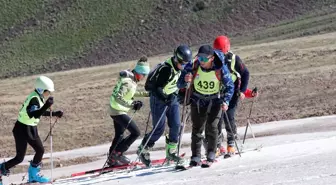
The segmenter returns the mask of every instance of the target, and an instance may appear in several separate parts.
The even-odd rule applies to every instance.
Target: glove
[[[140,110],[143,105],[142,101],[133,101],[132,106],[133,104],[133,110]]]
[[[221,106],[221,107],[223,111],[227,111],[228,109],[228,105],[225,103],[224,102]]]
[[[54,102],[53,97],[50,97],[46,100],[45,105],[47,108],[50,108],[51,106]]]
[[[258,90],[256,86],[252,91],[252,97],[257,97],[258,95]]]
[[[60,118],[63,116],[63,111],[56,111],[52,113],[52,115],[57,117]]]

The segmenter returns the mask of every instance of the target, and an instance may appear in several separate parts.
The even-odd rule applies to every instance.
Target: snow
[[[171,167],[164,166],[159,168],[140,170],[127,173],[123,173],[115,174],[111,173],[105,174],[95,178],[83,178],[79,180],[58,180],[54,184],[64,185],[69,184],[80,185],[97,184],[101,185],[106,184],[118,184],[123,185],[130,184],[153,185],[171,185],[184,184],[203,185],[207,183],[215,184],[268,185],[285,185],[292,184],[302,185],[336,184],[336,130],[335,126],[336,120],[336,116],[328,116],[294,120],[289,120],[257,125],[252,125],[254,133],[258,136],[255,141],[258,145],[262,144],[263,148],[259,151],[250,151],[243,153],[241,157],[237,155],[229,159],[219,159],[219,162],[215,163],[209,169],[203,169],[198,167],[185,171],[177,172]],[[53,169],[53,178],[68,176],[73,173],[101,167],[105,160],[101,160],[85,164]],[[83,154],[90,155],[96,155],[105,153],[109,145],[100,145],[102,146],[92,147],[65,152],[55,153],[52,155],[64,158],[69,158]],[[23,174],[16,174],[4,179],[4,184],[8,184],[8,182],[20,182]],[[164,151],[156,151],[151,153],[152,159],[161,158],[165,155]],[[244,148],[252,149],[256,147],[253,139],[247,139]],[[190,143],[190,134],[185,134],[183,138],[184,143]],[[190,147],[186,146],[181,150],[187,153],[187,157],[191,155]],[[43,174],[50,177],[50,170],[42,170]],[[238,131],[242,136],[245,128],[239,128]],[[131,150],[135,150],[138,145],[138,142],[132,146]],[[164,143],[162,139],[156,146],[163,146]],[[130,155],[130,159],[135,159],[137,155]]]

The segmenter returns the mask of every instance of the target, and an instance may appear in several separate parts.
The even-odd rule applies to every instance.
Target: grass
[[[14,71],[19,68],[30,70],[38,66],[40,66],[53,59],[59,59],[81,55],[86,49],[107,35],[112,35],[117,31],[121,31],[125,26],[130,25],[136,20],[128,16],[137,11],[137,16],[142,16],[150,11],[144,6],[152,2],[148,0],[139,1],[135,0],[124,0],[119,2],[108,0],[92,0],[90,1],[76,1],[76,4],[60,12],[58,16],[58,21],[50,28],[47,23],[43,23],[35,30],[5,42],[0,52],[0,73],[5,73],[10,70]]]
[[[272,26],[258,30],[252,34],[245,36],[233,38],[233,43],[238,45],[245,44],[254,44],[274,41],[299,37],[335,31],[336,29],[336,13],[326,13],[321,11],[319,12],[310,14],[288,21],[281,22]]]
[[[0,6],[1,4],[0,13],[0,34],[2,30],[3,30],[21,22],[31,17],[41,9],[43,8],[44,0],[0,0]]]
[[[121,1],[117,0],[33,0],[17,0],[13,1],[7,0],[0,0],[1,7],[0,16],[0,39],[7,36],[7,29],[22,24],[26,21],[32,19],[37,19],[39,23],[33,26],[23,26],[21,32],[0,42],[0,78],[8,76],[15,73],[19,76],[41,71],[48,71],[51,62],[55,62],[67,65],[64,61],[70,61],[84,56],[95,48],[102,40],[112,36],[116,33],[128,32],[136,22],[153,18],[152,12],[159,6],[171,6],[175,3],[180,3],[183,11],[181,15],[176,15],[164,17],[172,27],[177,26],[184,20],[188,20],[192,24],[203,22],[217,23],[235,10],[235,7],[251,5],[251,7],[268,6],[266,1],[259,1],[253,0],[242,2],[225,0],[214,3],[206,2],[206,8],[201,11],[193,12],[192,9],[196,2],[189,1],[167,2],[156,0],[125,0]],[[335,13],[328,15],[317,12],[306,15],[292,21],[286,22],[255,31],[247,36],[232,38],[234,44],[244,45],[246,42],[257,43],[273,41],[279,39],[283,39],[331,31],[335,30]],[[317,5],[325,4],[329,4],[333,1],[323,1],[313,2]]]

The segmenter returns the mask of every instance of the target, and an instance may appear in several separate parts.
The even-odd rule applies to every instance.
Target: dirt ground
[[[335,97],[336,83],[336,31],[334,33],[280,41],[264,44],[237,47],[231,48],[235,53],[241,56],[251,72],[249,88],[256,86],[260,89],[260,95],[254,104],[251,119],[252,124],[270,121],[336,114],[336,102]],[[109,143],[113,137],[113,123],[108,113],[109,98],[118,72],[123,69],[134,66],[134,63],[125,63],[119,64],[48,74],[54,81],[56,90],[53,95],[55,99],[54,110],[61,109],[65,112],[65,116],[55,126],[53,139],[54,151],[60,151],[105,143]],[[0,133],[2,137],[0,141],[0,157],[7,157],[15,155],[14,139],[11,131],[17,118],[18,111],[26,96],[33,90],[34,76],[20,78],[0,80],[0,88]],[[244,100],[239,106],[237,121],[239,125],[245,125],[252,100]],[[144,135],[149,110],[148,99],[143,99],[146,103],[144,108],[134,117]],[[39,126],[39,134],[43,140],[49,132],[49,118],[43,118]],[[153,65],[167,58],[167,56],[159,56],[150,59]],[[46,152],[49,148],[49,142],[45,142]],[[187,124],[186,132],[190,131],[190,124]],[[33,152],[29,147],[28,154]]]

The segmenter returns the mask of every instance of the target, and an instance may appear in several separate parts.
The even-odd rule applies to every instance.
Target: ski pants
[[[36,165],[38,165],[41,163],[44,152],[44,149],[43,144],[38,134],[38,131],[36,126],[30,126],[20,123],[22,122],[17,121],[12,131],[14,136],[16,147],[16,156],[12,159],[4,163],[5,169],[8,170],[13,167],[15,166],[23,161],[26,153],[27,148],[27,144],[28,144],[34,149],[35,153],[32,163]]]
[[[142,141],[142,144],[145,144],[149,137],[149,140],[147,144],[148,147],[153,147],[156,141],[161,137],[164,132],[165,128],[166,116],[168,121],[169,133],[168,137],[170,142],[177,143],[178,141],[180,125],[180,109],[179,104],[176,97],[174,99],[171,104],[168,105],[166,104],[154,95],[150,95],[150,107],[152,116],[152,120],[153,130],[147,134],[146,135]],[[163,114],[166,106],[168,106],[168,108],[166,112],[164,117],[158,122],[160,118]],[[153,131],[152,137],[150,139],[149,136],[150,136]],[[157,127],[154,131],[154,129],[157,124]]]
[[[229,106],[227,111],[226,112],[228,116],[229,122],[227,120],[224,113],[220,120],[218,126],[218,130],[219,138],[222,137],[224,137],[222,131],[222,127],[224,121],[225,124],[225,128],[227,135],[227,144],[230,146],[234,146],[234,138],[236,133],[237,135],[237,127],[235,121],[235,112],[237,108],[239,97],[237,94],[236,92],[229,103]],[[233,132],[231,132],[231,130],[229,126],[230,123]],[[218,148],[221,144],[222,143],[218,143]],[[220,138],[219,141],[221,140]]]
[[[126,152],[129,148],[140,135],[141,134],[139,129],[136,124],[129,116],[125,114],[120,114],[122,115],[111,116],[114,122],[115,136],[108,153],[112,153],[114,149],[116,152],[120,152],[122,153]],[[131,133],[126,137],[124,137],[125,133],[126,129],[127,130]]]
[[[217,143],[218,129],[218,123],[222,112],[220,104],[213,104],[208,106],[200,107],[195,104],[191,104],[191,112],[192,130],[191,141],[192,159],[196,161],[201,160],[201,154],[202,138],[203,138],[202,134],[205,128],[205,139],[207,140],[208,144],[207,158],[213,160],[215,157]]]

